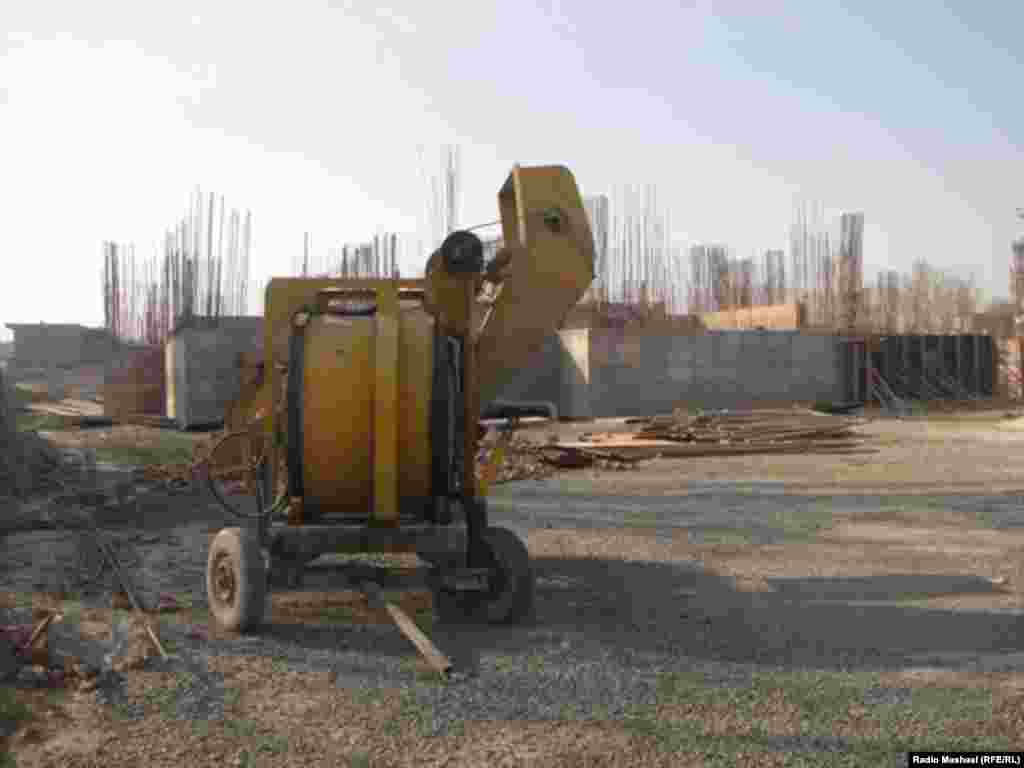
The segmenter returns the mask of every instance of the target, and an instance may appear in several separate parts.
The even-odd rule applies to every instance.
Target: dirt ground
[[[149,595],[178,594],[183,608],[161,621],[161,633],[185,655],[204,652],[203,670],[151,667],[125,676],[114,706],[87,692],[20,691],[38,713],[8,739],[19,765],[481,765],[868,765],[902,745],[1021,745],[1024,673],[1024,420],[1002,408],[989,412],[873,422],[862,428],[865,452],[854,455],[780,455],[651,460],[626,471],[574,470],[492,489],[492,517],[526,538],[538,576],[538,617],[528,628],[472,631],[433,627],[432,637],[461,669],[475,669],[482,682],[475,694],[439,693],[409,644],[352,593],[332,591],[330,570],[314,573],[309,593],[272,596],[270,627],[260,641],[215,636],[204,610],[205,541],[225,520],[207,497],[140,488],[132,502],[105,510],[104,526],[132,558],[132,570]],[[24,594],[75,590],[63,576],[85,557],[77,535],[46,532],[11,536],[0,542],[0,608],[15,609]],[[618,714],[613,700],[591,708],[578,680],[592,667],[623,668],[624,679],[657,673],[659,697]],[[174,714],[169,690],[204,674],[220,692],[218,717]],[[424,735],[424,690],[459,713],[460,729]],[[527,431],[539,441],[626,426],[611,422],[538,426]],[[413,592],[402,598],[409,613],[429,614],[429,596]],[[755,695],[747,702],[721,680],[736,674]],[[721,682],[682,689],[681,677],[698,673]],[[976,707],[965,691],[980,691],[988,698]],[[788,670],[761,689],[755,679]],[[667,674],[684,695],[665,694]],[[374,627],[367,636],[351,634],[352,624]],[[532,700],[552,697],[553,715]],[[560,660],[570,645],[576,654],[571,664]],[[196,625],[209,631],[188,639]],[[126,717],[132,706],[145,716]]]

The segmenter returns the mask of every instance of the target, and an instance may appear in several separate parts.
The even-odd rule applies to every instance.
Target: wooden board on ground
[[[578,451],[598,456],[618,456],[634,459],[661,457],[690,457],[744,455],[772,453],[831,453],[864,450],[863,442],[851,440],[809,441],[785,443],[758,443],[724,444],[690,443],[638,438],[611,440],[596,442],[568,442],[553,444],[553,448],[571,451]]]

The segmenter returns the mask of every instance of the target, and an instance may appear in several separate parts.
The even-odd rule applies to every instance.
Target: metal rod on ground
[[[96,538],[96,543],[105,561],[111,566],[120,585],[122,590],[128,598],[135,613],[141,618],[148,636],[163,659],[167,659],[168,655],[159,639],[153,631],[145,614],[140,607],[136,598],[125,578],[116,557],[103,540],[97,528],[93,530]]]

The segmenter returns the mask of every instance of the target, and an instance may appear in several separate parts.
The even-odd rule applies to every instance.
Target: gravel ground
[[[980,516],[992,528],[1007,529],[1024,527],[1024,493],[935,495],[927,497],[897,494],[817,495],[793,494],[780,482],[760,481],[691,483],[685,493],[653,495],[628,495],[614,496],[570,491],[563,477],[511,486],[501,486],[493,490],[490,507],[506,527],[522,532],[537,528],[614,528],[646,526],[663,535],[669,535],[673,529],[685,529],[695,543],[700,541],[702,531],[730,528],[745,532],[754,543],[765,544],[781,540],[788,534],[775,522],[781,514],[797,519],[813,516],[814,511],[826,509],[829,515],[859,514],[908,506],[925,507]]]
[[[429,730],[441,734],[453,723],[469,719],[512,719],[525,720],[623,718],[633,706],[655,703],[656,681],[665,672],[700,673],[713,685],[747,685],[755,670],[778,666],[826,669],[896,669],[920,663],[923,654],[934,665],[968,666],[982,654],[1024,649],[1024,640],[1013,640],[1020,620],[1010,614],[969,618],[952,612],[913,612],[896,606],[861,607],[813,603],[798,588],[772,593],[741,593],[694,562],[650,563],[594,559],[537,557],[537,615],[533,625],[513,628],[435,627],[432,639],[457,664],[453,685],[421,685],[411,664],[415,651],[392,625],[272,624],[257,636],[229,639],[190,640],[184,625],[168,622],[161,633],[175,645],[177,660],[150,659],[147,670],[179,671],[189,683],[172,692],[175,717],[216,719],[223,714],[223,689],[205,664],[210,655],[256,655],[279,660],[295,671],[336,671],[339,686],[354,688],[407,688],[412,701],[430,710]],[[149,591],[190,592],[200,606],[205,599],[202,582],[209,520],[157,532],[115,531],[111,534],[136,557],[135,581],[147,583]],[[664,509],[647,501],[645,511],[660,518],[672,512],[674,526],[730,523],[750,525],[764,519],[769,504],[792,511],[794,505],[819,503],[816,499],[712,494],[686,497],[688,515],[679,509],[679,499],[666,499]],[[638,499],[597,500],[574,506],[572,516],[541,492],[523,490],[521,515],[507,522],[526,536],[534,526],[581,524],[585,514],[591,525],[613,526],[639,505]],[[123,704],[123,677],[108,673],[95,693],[99,703]],[[7,561],[0,586],[12,590],[34,578]],[[905,692],[896,688],[871,691],[872,701],[900,701]],[[52,553],[55,534],[19,534],[40,537]],[[505,508],[495,508],[495,522],[505,523]],[[24,553],[28,542],[6,542]],[[11,624],[19,617],[7,614],[0,621]],[[960,652],[953,662],[939,656]],[[101,596],[86,595],[86,604]],[[128,709],[123,716],[142,716]]]
[[[177,718],[217,720],[224,714],[224,681],[207,666],[211,656],[259,656],[276,659],[295,671],[333,671],[343,688],[401,688],[431,734],[439,734],[465,720],[623,719],[633,707],[655,703],[658,678],[666,672],[700,673],[711,686],[747,686],[756,671],[772,667],[838,670],[887,670],[919,665],[977,670],[999,658],[1013,669],[1024,669],[1021,619],[1011,614],[918,611],[902,606],[860,606],[814,602],[816,586],[794,583],[773,593],[745,593],[691,561],[660,563],[542,555],[534,559],[538,580],[535,622],[511,628],[435,627],[431,638],[457,665],[451,685],[424,685],[415,670],[416,654],[394,626],[274,623],[257,636],[232,639],[191,640],[182,624],[166,623],[162,635],[174,644],[176,659],[147,661],[146,670],[178,672],[179,686],[164,694],[167,711]],[[755,543],[771,543],[788,534],[779,516],[811,517],[825,504],[834,512],[857,512],[902,504],[902,496],[795,496],[775,482],[693,484],[685,494],[616,497],[573,493],[568,504],[563,481],[557,479],[495,488],[492,520],[527,537],[547,529],[630,528],[667,543],[684,530],[690,541],[700,542],[703,531],[734,527],[749,532]],[[204,572],[209,533],[225,523],[223,515],[207,498],[152,493],[129,509],[109,509],[100,520],[146,600],[161,592],[190,594],[198,607],[205,602]],[[103,600],[107,586],[83,582],[81,563],[97,563],[88,543],[79,532],[18,533],[0,540],[0,590],[31,591],[71,587],[85,592],[84,602]],[[997,528],[1024,526],[1024,497],[1018,494],[984,496],[908,497],[914,503],[983,514]],[[107,672],[95,692],[98,703],[118,707],[126,718],[141,717],[142,710],[124,697],[125,677]],[[778,737],[778,750],[842,751],[841,739]],[[908,688],[868,689],[864,705],[908,702]],[[0,624],[27,620],[15,609],[0,610]]]

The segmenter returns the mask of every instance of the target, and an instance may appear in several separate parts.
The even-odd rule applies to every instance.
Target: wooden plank
[[[73,409],[51,404],[31,404],[26,407],[29,412],[73,418],[82,417],[84,414]]]
[[[367,600],[367,604],[373,608],[383,607],[401,631],[413,644],[429,664],[443,676],[447,676],[452,667],[451,661],[435,647],[430,640],[408,616],[400,607],[383,600],[381,587],[378,583],[371,581],[364,581],[359,586]]]
[[[442,676],[447,676],[452,668],[452,662],[436,648],[430,640],[408,616],[396,605],[389,603],[385,603],[385,608],[398,627],[413,644],[428,663],[433,668]]]

